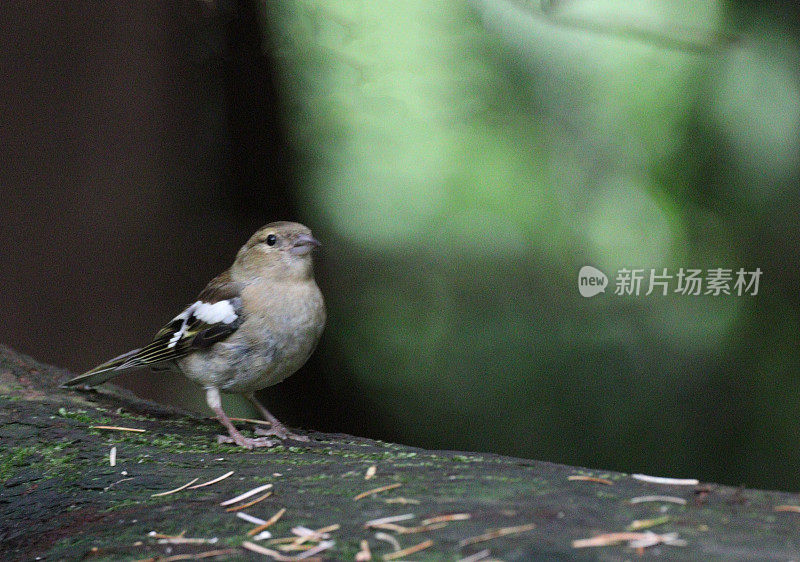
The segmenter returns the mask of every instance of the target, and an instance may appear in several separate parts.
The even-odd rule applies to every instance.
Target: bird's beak
[[[295,239],[289,250],[292,254],[299,255],[303,255],[307,254],[317,247],[321,245],[319,241],[309,234],[300,234]]]

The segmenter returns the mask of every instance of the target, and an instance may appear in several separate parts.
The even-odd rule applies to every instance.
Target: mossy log
[[[417,560],[500,559],[504,560],[629,559],[638,555],[673,560],[800,560],[800,502],[795,494],[732,488],[715,484],[671,485],[642,481],[625,474],[486,454],[426,450],[339,434],[308,433],[310,442],[289,442],[273,448],[248,451],[215,442],[220,426],[211,419],[146,402],[110,385],[91,392],[66,391],[57,386],[72,375],[0,346],[0,560],[84,560],[245,560],[270,558],[245,548],[253,544],[276,551],[288,544],[247,536],[255,525],[237,516],[240,512],[265,521],[284,508],[283,516],[268,529],[275,538],[289,537],[297,526],[312,529],[339,525],[328,533],[333,545],[313,556],[317,559],[354,560],[365,540],[374,561],[413,545],[425,548],[401,558]],[[574,541],[636,528],[645,542],[578,548]],[[221,502],[267,483],[273,487],[226,507]],[[211,485],[160,495],[190,482],[205,483],[232,471],[232,475]],[[365,528],[368,520],[408,515],[381,528]],[[314,537],[292,548],[316,547],[322,539]],[[429,518],[460,513],[454,520],[424,521]],[[297,556],[306,550],[282,551],[285,557]],[[667,537],[672,543],[643,546]],[[250,507],[231,511],[271,493]],[[101,425],[143,430],[100,429]],[[355,499],[361,494],[379,488],[386,489]]]

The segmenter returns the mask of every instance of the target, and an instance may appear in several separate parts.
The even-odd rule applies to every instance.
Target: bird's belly
[[[249,393],[278,383],[294,373],[304,364],[315,348],[319,335],[305,330],[282,333],[273,330],[257,340],[249,340],[236,334],[224,342],[217,343],[206,351],[190,355],[183,360],[181,368],[187,377],[204,387],[213,386],[224,392],[237,393]]]

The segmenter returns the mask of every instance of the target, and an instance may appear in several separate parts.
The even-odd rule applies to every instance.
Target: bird
[[[130,369],[149,367],[159,371],[177,371],[204,389],[207,403],[229,435],[217,437],[220,443],[233,443],[247,449],[272,446],[276,442],[268,437],[308,441],[307,437],[292,433],[255,398],[254,392],[281,382],[302,367],[317,346],[326,322],[326,311],[323,296],[314,278],[312,252],[321,244],[306,226],[294,222],[280,221],[267,224],[254,233],[238,252],[231,267],[210,281],[194,301],[158,331],[149,343],[112,359],[64,383],[64,387],[95,387]],[[270,424],[270,429],[256,429],[257,438],[245,437],[234,425],[222,408],[220,392],[242,394]]]

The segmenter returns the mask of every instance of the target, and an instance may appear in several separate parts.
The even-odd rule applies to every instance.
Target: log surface
[[[285,507],[285,514],[269,528],[274,537],[290,537],[294,527],[315,529],[338,524],[329,534],[334,546],[316,555],[316,559],[353,560],[366,540],[374,561],[394,552],[391,536],[402,549],[419,545],[424,549],[398,558],[408,560],[457,560],[474,554],[500,560],[627,560],[639,556],[671,560],[800,560],[800,512],[797,494],[733,488],[709,483],[677,486],[639,481],[630,475],[480,453],[432,451],[345,435],[308,432],[309,443],[287,442],[274,448],[249,451],[215,443],[220,429],[216,420],[146,402],[109,384],[96,391],[80,392],[57,388],[71,374],[0,346],[0,560],[177,560],[184,559],[239,560],[270,559],[242,547],[254,525],[237,516],[241,512],[265,521]],[[665,537],[673,543],[638,547],[626,541],[607,546],[576,548],[574,541],[633,529],[640,520],[646,545]],[[273,484],[268,497],[240,511],[226,511],[263,496],[262,492],[227,507],[220,503],[264,484]],[[384,529],[364,528],[369,520],[408,514],[412,516]],[[233,475],[209,486],[160,495],[190,482],[205,483],[232,471]],[[462,513],[456,520],[424,525],[425,518]],[[631,499],[666,495],[670,500],[631,503]],[[255,544],[274,550],[285,544],[259,540]],[[144,430],[135,432],[95,427],[112,426]],[[356,499],[367,491],[394,485],[387,489]],[[294,548],[318,545],[319,537]],[[284,551],[284,556],[298,556],[303,550]],[[117,462],[111,467],[110,453],[115,448]],[[374,477],[364,478],[373,465]],[[500,536],[486,535],[501,528]],[[248,432],[253,424],[240,423]]]

